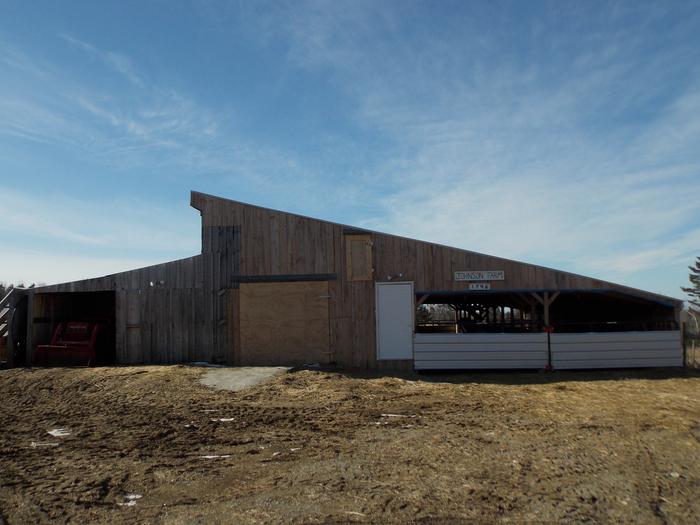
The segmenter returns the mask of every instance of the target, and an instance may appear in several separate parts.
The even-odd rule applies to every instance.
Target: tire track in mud
[[[567,383],[552,382],[553,376],[536,376],[527,384],[495,378],[449,376],[450,381],[399,377],[384,378],[305,371],[282,376],[269,383],[237,393],[214,391],[198,385],[199,370],[183,367],[9,371],[0,375],[0,491],[0,512],[8,522],[111,522],[116,523],[215,522],[224,516],[231,522],[384,522],[515,521],[622,522],[655,519],[654,504],[670,522],[684,523],[700,511],[695,493],[700,483],[700,445],[691,433],[697,423],[699,376],[655,381],[634,378],[585,381],[585,375],[567,375]],[[687,468],[671,483],[666,466],[685,461]],[[69,428],[71,435],[60,439],[45,435],[49,428]],[[58,447],[30,448],[30,441],[56,440]],[[659,390],[675,403],[658,412]],[[143,495],[131,507],[120,506],[129,494]],[[659,499],[672,497],[673,509]],[[634,501],[645,502],[645,509],[635,509]],[[686,514],[676,513],[682,503]]]

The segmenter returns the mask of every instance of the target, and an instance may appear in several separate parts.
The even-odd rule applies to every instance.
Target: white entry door
[[[413,282],[389,282],[383,283],[377,282],[376,287],[375,300],[376,308],[377,360],[405,360],[413,358],[414,301],[414,295]]]

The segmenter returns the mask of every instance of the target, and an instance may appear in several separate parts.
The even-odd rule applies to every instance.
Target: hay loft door
[[[413,282],[393,282],[383,283],[377,282],[376,287],[376,310],[377,360],[405,360],[413,358],[414,298]]]
[[[329,293],[327,281],[302,281],[290,282],[244,283],[240,285],[240,365],[278,366],[287,365],[293,366],[308,363],[326,363],[330,362],[329,335]]]

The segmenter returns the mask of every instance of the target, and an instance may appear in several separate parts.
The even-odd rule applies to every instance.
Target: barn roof
[[[606,287],[581,289],[577,291],[605,293],[613,292],[633,297],[649,299],[660,304],[671,306],[682,306],[683,301],[673,297],[595,278],[583,275],[507,258],[483,253],[424,240],[415,239],[388,233],[356,227],[331,221],[247,203],[196,191],[191,191],[191,206],[203,213],[207,210],[207,201],[213,201],[278,213],[313,221],[343,227],[343,234],[360,233],[366,233],[425,243],[444,248],[478,255],[512,263],[525,264],[545,270],[587,279],[594,279],[603,283]],[[502,288],[493,292],[505,292]],[[561,292],[565,289],[556,288]],[[574,291],[572,288],[566,291]]]

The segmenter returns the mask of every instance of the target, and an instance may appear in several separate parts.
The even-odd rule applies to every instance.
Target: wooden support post
[[[34,355],[34,342],[33,338],[34,318],[34,294],[30,292],[27,296],[27,326],[25,350],[25,367],[31,367]]]
[[[521,324],[523,331],[525,327],[526,315],[526,310],[529,305],[529,311],[530,323],[534,322],[535,316],[535,306],[536,302],[530,297],[522,293],[518,293],[517,295],[521,300],[524,306],[520,308],[521,320]]]
[[[15,344],[14,340],[12,327],[13,323],[13,317],[15,313],[15,307],[17,302],[14,297],[10,297],[10,301],[9,305],[10,309],[7,316],[7,346],[6,350],[8,355],[7,356],[7,362],[9,367],[12,368],[14,367],[14,354]],[[0,305],[0,310],[2,309],[2,305]],[[15,295],[18,292],[14,292]]]
[[[680,334],[682,350],[682,359],[683,367],[687,367],[687,355],[686,332],[686,322],[682,322],[680,326]]]
[[[550,307],[555,300],[556,300],[561,293],[558,291],[550,296],[548,292],[544,292],[544,306],[545,326],[550,328]]]

